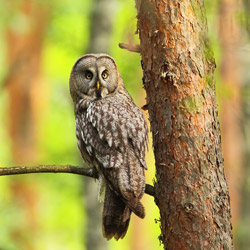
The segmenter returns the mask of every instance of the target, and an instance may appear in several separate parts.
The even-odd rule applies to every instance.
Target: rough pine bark
[[[215,64],[208,37],[206,19],[203,0],[178,0],[158,1],[145,0],[136,2],[138,13],[138,28],[141,44],[142,67],[144,72],[143,81],[147,96],[147,106],[149,112],[156,164],[156,182],[155,186],[156,194],[155,200],[160,210],[161,232],[161,238],[165,249],[233,249],[230,207],[228,190],[224,173],[220,133],[216,103],[214,74]]]

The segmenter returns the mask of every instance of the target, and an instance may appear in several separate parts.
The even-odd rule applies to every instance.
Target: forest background
[[[136,44],[140,42],[136,34],[136,12],[134,0],[54,0],[50,1],[34,0],[0,0],[0,7],[0,118],[0,167],[19,165],[58,164],[83,165],[77,149],[75,135],[75,122],[72,103],[68,88],[68,82],[71,69],[77,58],[93,49],[95,38],[100,36],[95,27],[95,19],[107,17],[109,29],[103,28],[104,38],[100,43],[105,45],[105,51],[115,58],[126,87],[139,107],[145,105],[145,95],[142,84],[142,73],[139,54],[129,52],[118,47],[118,43]],[[88,194],[97,200],[95,180],[87,180],[93,184],[86,185],[86,177],[64,174],[33,174],[25,176],[5,176],[0,178],[0,249],[9,250],[91,249],[91,233],[95,242],[100,242],[97,249],[163,249],[160,245],[159,213],[152,197],[145,195],[143,199],[147,215],[145,219],[141,220],[133,216],[127,237],[119,242],[112,240],[108,243],[100,237],[101,221],[94,222],[89,206],[97,201],[88,200]],[[232,217],[235,248],[241,250],[249,250],[250,242],[250,85],[250,4],[248,0],[205,0],[210,37],[217,65],[216,74],[217,96],[221,126],[225,169],[231,197]],[[151,147],[146,157],[149,170],[146,172],[147,183],[152,184],[154,180],[154,161]],[[94,217],[100,218],[101,211],[97,211]],[[97,224],[95,230],[90,230],[93,223]],[[98,7],[104,15],[97,12]]]

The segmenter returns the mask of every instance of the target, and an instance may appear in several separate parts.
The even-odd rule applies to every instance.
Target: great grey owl
[[[105,188],[105,192],[103,212],[103,234],[105,238],[110,239],[113,237],[117,240],[124,237],[127,231],[132,211],[141,218],[145,218],[145,213],[144,208],[140,201],[144,193],[145,187],[145,182],[144,169],[148,169],[145,162],[145,149],[147,142],[148,130],[146,121],[141,111],[134,103],[131,97],[125,88],[121,77],[113,58],[105,54],[88,54],[79,58],[74,65],[70,77],[70,91],[74,104],[74,109],[76,121],[76,130],[77,144],[83,159],[90,166],[98,171],[99,175],[99,180]]]

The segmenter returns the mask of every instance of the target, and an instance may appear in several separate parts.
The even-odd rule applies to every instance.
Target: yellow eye
[[[109,78],[108,77],[108,72],[106,71],[105,70],[102,74],[102,78],[105,79]]]
[[[86,79],[90,80],[91,78],[92,80],[93,74],[89,71],[87,71],[85,74]]]

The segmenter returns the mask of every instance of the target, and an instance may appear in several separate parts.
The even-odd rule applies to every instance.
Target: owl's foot
[[[90,175],[95,178],[98,179],[99,178],[99,174],[96,168],[89,168],[88,171],[89,175]]]

